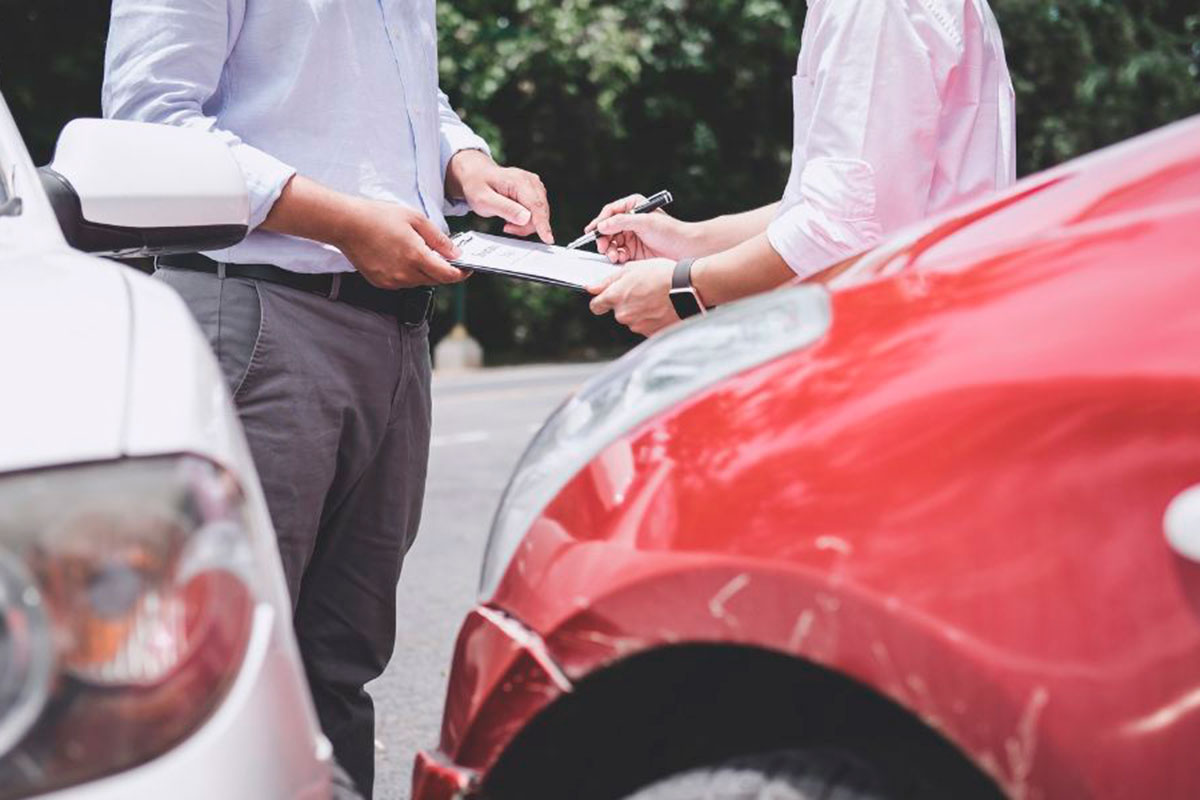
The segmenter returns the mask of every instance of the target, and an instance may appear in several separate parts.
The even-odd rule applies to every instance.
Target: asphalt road
[[[405,563],[398,591],[399,616],[396,649],[385,675],[368,687],[375,700],[377,715],[377,764],[376,797],[385,800],[408,798],[414,752],[437,743],[450,661],[459,624],[474,602],[483,550],[491,518],[513,466],[542,422],[584,379],[599,368],[596,364],[499,369],[434,378],[434,426],[426,498],[420,535]]]

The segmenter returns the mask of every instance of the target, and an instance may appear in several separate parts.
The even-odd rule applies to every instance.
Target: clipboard
[[[449,262],[456,267],[572,289],[582,293],[586,287],[597,283],[622,268],[611,263],[606,256],[527,240],[475,232],[462,232],[451,237],[460,252],[460,257]]]

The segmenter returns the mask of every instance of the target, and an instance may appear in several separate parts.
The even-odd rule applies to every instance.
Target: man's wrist
[[[366,200],[354,196],[341,194],[331,210],[327,222],[328,235],[326,242],[345,252],[346,247],[358,238],[357,232]]]
[[[466,199],[466,186],[470,173],[493,163],[489,154],[485,151],[473,148],[465,148],[454,153],[447,163],[445,178],[445,195],[448,200],[461,201]]]

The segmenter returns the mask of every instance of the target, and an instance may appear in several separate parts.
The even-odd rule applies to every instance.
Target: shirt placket
[[[388,37],[389,46],[398,72],[409,131],[412,141],[415,161],[417,190],[426,217],[435,218],[440,208],[436,187],[431,185],[431,172],[440,172],[436,168],[431,170],[430,164],[440,164],[440,150],[436,142],[430,142],[426,130],[426,116],[433,111],[423,99],[419,54],[413,52],[421,47],[416,35],[409,37],[409,29],[419,21],[409,20],[407,24],[399,4],[378,0]]]

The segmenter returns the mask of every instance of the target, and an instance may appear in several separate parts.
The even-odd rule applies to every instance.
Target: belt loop
[[[338,299],[340,292],[342,276],[339,272],[332,275],[331,286],[328,298],[334,301]]]
[[[225,262],[217,262],[217,275],[219,279],[224,280],[226,277],[226,266],[227,266]]]
[[[152,265],[153,267],[152,272],[156,272],[160,269],[159,262],[159,256],[152,256]]]
[[[423,322],[430,322],[434,313],[435,307],[436,287],[430,287],[426,295],[426,303],[423,316]]]

